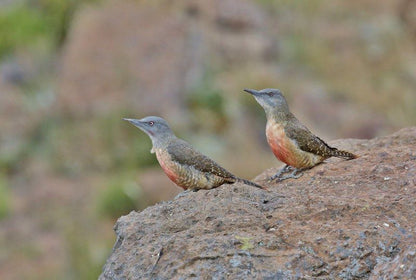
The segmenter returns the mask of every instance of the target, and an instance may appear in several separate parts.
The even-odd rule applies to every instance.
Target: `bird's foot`
[[[279,181],[282,181],[288,179],[297,179],[299,178],[304,174],[302,173],[303,169],[299,169],[295,168],[293,171],[293,172],[288,175],[281,177]]]
[[[175,197],[174,199],[178,199],[185,196],[191,192],[195,192],[196,191],[192,189],[188,189],[180,193],[176,196]]]
[[[275,174],[268,179],[269,182],[271,182],[277,179],[279,179],[279,182],[281,178],[280,178],[282,174],[283,174],[289,171],[291,167],[288,165],[286,165],[286,166],[282,168]]]

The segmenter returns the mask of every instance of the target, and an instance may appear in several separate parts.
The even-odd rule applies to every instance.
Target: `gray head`
[[[285,112],[283,113],[289,112],[289,108],[285,98],[282,93],[279,89],[274,89],[266,88],[268,89],[263,89],[259,91],[251,89],[245,89],[243,90],[253,95],[257,102],[263,107],[266,112],[266,113],[281,112]]]
[[[123,119],[131,123],[143,131],[148,134],[152,141],[154,146],[157,144],[169,139],[174,135],[167,122],[162,118],[154,116],[149,116],[139,120],[137,119],[129,119],[125,118]]]

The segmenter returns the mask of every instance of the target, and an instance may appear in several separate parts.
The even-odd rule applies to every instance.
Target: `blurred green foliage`
[[[218,132],[226,127],[227,119],[225,108],[224,92],[215,86],[214,78],[215,79],[214,73],[207,72],[205,76],[200,83],[191,89],[188,93],[187,104],[190,111],[194,116],[191,120],[197,120],[197,122],[192,125],[195,130],[203,126],[203,129],[214,132]],[[199,121],[204,119],[204,122]]]
[[[150,138],[144,133],[126,121],[122,120],[121,117],[126,116],[134,116],[134,113],[125,111],[124,112],[116,111],[109,114],[109,115],[98,120],[98,128],[101,140],[109,154],[113,155],[112,162],[114,164],[113,169],[118,170],[134,169],[135,170],[140,167],[148,167],[157,165],[156,157],[149,152],[152,146]]]
[[[0,10],[0,58],[12,52],[17,49],[34,47],[38,44],[42,44],[51,48],[55,48],[61,45],[65,38],[75,10],[82,4],[96,2],[100,0],[39,0],[31,1],[28,0],[24,1],[20,1],[6,5]]]
[[[141,188],[133,181],[131,181],[132,176],[125,176],[125,178],[122,176],[116,176],[109,185],[98,194],[97,202],[97,209],[99,215],[107,218],[116,219],[123,215],[127,214],[133,210],[142,209],[144,204]]]
[[[309,12],[313,12],[317,10],[320,6],[320,5],[325,4],[325,2],[321,0],[312,1],[292,0],[256,0],[256,2],[266,7],[272,11],[273,13],[286,12],[290,9],[299,11],[300,12],[306,11]]]
[[[7,185],[6,178],[2,172],[0,170],[0,219],[6,217],[10,210],[10,203],[11,195],[8,189]]]
[[[42,18],[42,14],[37,10],[32,9],[22,5],[14,5],[10,7],[0,10],[0,57],[12,51],[12,50],[20,48],[24,46],[36,44],[39,40],[44,39],[47,35],[47,31],[48,29],[46,21]]]
[[[102,266],[102,262],[96,262],[91,254],[93,249],[91,245],[94,243],[93,239],[85,237],[86,232],[82,232],[87,227],[76,223],[73,227],[66,232],[66,236],[69,260],[68,265],[68,275],[71,277],[68,279],[97,279],[101,272]]]
[[[142,167],[149,167],[157,164],[156,157],[150,153],[151,143],[149,137],[127,122],[121,119],[124,116],[132,116],[132,113],[120,112],[120,110],[113,110],[104,116],[97,118],[92,118],[81,122],[77,119],[57,117],[46,119],[38,126],[37,134],[31,136],[34,138],[29,146],[32,152],[39,151],[39,155],[43,157],[56,172],[72,176],[86,172],[101,171],[107,171],[111,170],[112,174],[120,174],[128,170],[135,171]]]
[[[191,108],[199,107],[203,107],[212,111],[219,114],[224,114],[223,107],[223,96],[221,93],[221,91],[208,85],[209,84],[204,84],[194,89],[189,97],[189,104]]]

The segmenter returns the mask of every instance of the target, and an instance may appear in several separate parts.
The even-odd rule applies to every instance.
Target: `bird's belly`
[[[223,183],[224,183],[224,179],[218,176],[211,174],[207,174],[203,172],[199,171],[192,167],[180,164],[172,161],[169,155],[161,151],[156,151],[156,155],[160,165],[167,176],[172,181],[177,185],[185,190],[190,189],[209,189],[217,187]]]
[[[162,168],[164,172],[170,180],[180,187],[181,187],[186,190],[187,188],[181,181],[179,172],[177,167],[171,159],[169,155],[164,153],[160,150],[156,150],[156,156],[160,165]]]
[[[186,187],[180,184],[179,176],[177,175],[173,169],[168,166],[164,164],[161,164],[162,169],[169,179],[179,186],[185,189],[187,189]]]
[[[188,189],[192,189],[196,190],[201,189],[211,189],[219,186],[224,183],[224,179],[220,177],[213,174],[208,173],[197,170],[193,167],[189,166],[181,166],[179,182],[182,186],[184,186]]]
[[[315,155],[301,150],[290,138],[286,136],[283,126],[279,124],[274,124],[266,126],[266,132],[267,140],[275,156],[281,161],[288,165],[292,166],[296,168],[306,168],[314,166],[318,160]]]
[[[272,150],[274,155],[281,161],[291,166],[295,166],[297,165],[297,161],[294,154],[290,149],[290,145],[286,144],[284,139],[276,138],[268,138],[268,142]]]

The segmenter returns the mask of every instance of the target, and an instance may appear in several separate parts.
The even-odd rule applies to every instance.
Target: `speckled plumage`
[[[237,181],[237,178],[232,174],[207,157],[194,150],[187,142],[177,138],[169,142],[165,149],[159,148],[155,148],[156,155],[159,162],[164,171],[171,180],[179,186],[185,189],[211,189],[226,183],[230,183],[231,184]]]
[[[289,110],[286,100],[279,90],[275,89],[265,89],[260,91],[250,90],[245,90],[253,95],[264,109],[267,117],[266,134],[267,140],[273,152],[278,159],[290,166],[300,169],[310,168],[320,163],[324,160],[332,156],[339,157],[346,159],[353,159],[357,157],[354,154],[331,147],[321,139],[316,136],[293,115]]]
[[[126,119],[147,133],[152,140],[153,146],[152,151],[155,152],[159,163],[166,174],[174,183],[186,190],[212,189],[220,186],[224,184],[232,184],[236,182],[240,182],[255,187],[265,189],[264,187],[247,180],[237,177],[222,167],[211,159],[195,150],[192,146],[185,141],[176,137],[170,129],[166,122],[162,119],[157,117],[148,117],[141,120],[136,120]]]

